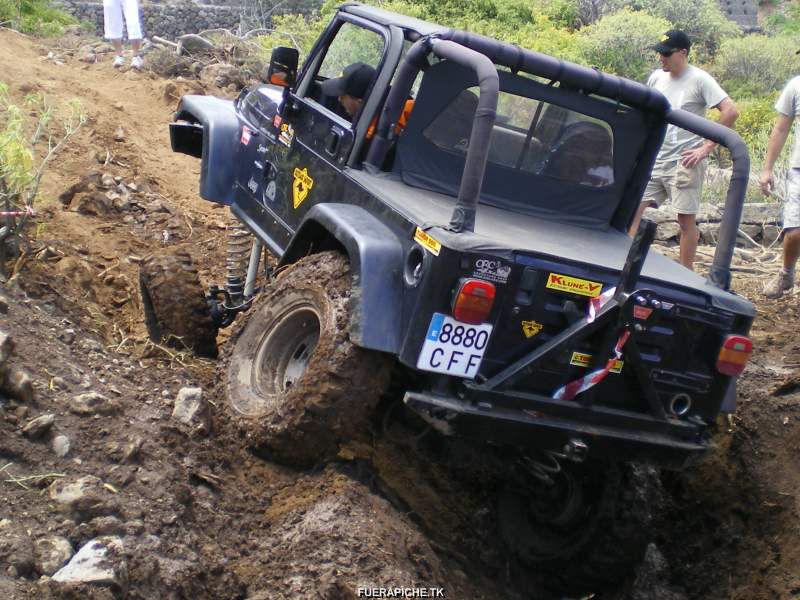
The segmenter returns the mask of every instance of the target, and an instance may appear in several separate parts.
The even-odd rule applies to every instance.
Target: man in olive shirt
[[[764,293],[768,298],[777,299],[794,288],[796,262],[800,254],[800,136],[796,133],[787,176],[786,193],[783,210],[783,266],[781,272],[765,286]],[[773,171],[774,165],[787,139],[793,122],[800,117],[800,75],[788,82],[775,105],[778,116],[769,140],[766,159],[760,179],[760,184],[763,192],[769,196],[774,185]]]
[[[710,141],[670,124],[652,171],[651,177],[638,210],[631,225],[630,234],[634,235],[644,211],[649,206],[660,206],[668,197],[677,210],[680,229],[680,263],[692,270],[699,237],[699,231],[696,224],[696,215],[699,209],[705,170],[705,160],[717,144]],[[668,100],[673,109],[682,109],[703,117],[709,107],[720,111],[719,123],[730,127],[738,117],[738,112],[733,102],[710,74],[689,64],[688,57],[691,44],[688,36],[681,30],[670,30],[663,35],[659,43],[652,47],[659,55],[661,67],[649,77],[647,85],[660,91]]]

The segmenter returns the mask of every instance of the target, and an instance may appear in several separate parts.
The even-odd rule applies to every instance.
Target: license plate
[[[492,324],[471,325],[460,322],[453,318],[441,313],[434,313],[416,367],[422,370],[446,374],[470,379],[474,378],[478,371],[493,328]]]

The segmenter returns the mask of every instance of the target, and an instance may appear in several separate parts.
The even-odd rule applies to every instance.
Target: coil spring
[[[520,461],[523,467],[532,475],[547,485],[552,485],[554,482],[551,476],[560,473],[562,469],[559,460],[560,455],[552,451],[545,451],[541,454],[546,458],[548,462],[544,462],[537,460],[530,456],[523,457]]]
[[[225,288],[232,306],[239,306],[243,301],[243,293],[249,258],[249,254],[252,241],[252,235],[238,219],[232,219],[227,226],[226,231],[227,244],[226,251],[226,279]]]

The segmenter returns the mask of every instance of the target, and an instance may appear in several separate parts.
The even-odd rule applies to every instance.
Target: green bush
[[[643,81],[656,66],[655,53],[647,48],[653,45],[670,25],[665,19],[645,13],[625,9],[600,19],[594,24],[579,31],[579,46],[585,61],[603,70],[636,80]]]
[[[798,46],[797,41],[785,36],[771,37],[760,35],[750,35],[745,38],[729,39],[724,41],[709,68],[733,99],[751,96],[759,96],[780,90],[790,78],[798,73],[798,61],[795,52]]]
[[[669,28],[676,28],[684,30],[690,37],[693,43],[693,51],[697,54],[697,61],[703,61],[713,54],[724,38],[741,34],[739,27],[725,16],[722,11],[718,0],[611,0],[611,7],[627,8],[644,12],[665,19],[671,24]],[[658,40],[654,39],[652,44]]]
[[[784,12],[777,11],[768,16],[765,20],[765,25],[768,32],[780,34],[800,35],[800,5],[795,4],[787,7]]]
[[[48,0],[0,0],[0,21],[9,24],[14,29],[26,33],[43,36],[57,36],[62,34],[67,26],[78,24],[78,20],[64,12],[50,6]]]

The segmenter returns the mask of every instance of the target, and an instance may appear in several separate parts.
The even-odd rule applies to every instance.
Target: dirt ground
[[[33,380],[35,402],[0,402],[0,596],[10,598],[231,598],[354,598],[358,586],[426,586],[445,589],[448,598],[539,598],[544,596],[509,575],[507,559],[497,544],[491,494],[476,482],[423,458],[404,421],[388,414],[330,464],[309,470],[290,470],[253,455],[224,416],[215,363],[147,344],[137,287],[138,262],[143,255],[163,246],[190,251],[205,282],[222,282],[225,210],[198,199],[199,161],[170,151],[168,128],[176,97],[185,92],[230,93],[201,82],[163,80],[144,73],[112,70],[109,58],[87,65],[59,44],[45,46],[7,30],[0,30],[0,76],[16,101],[37,90],[56,104],[78,97],[90,119],[52,164],[44,179],[35,226],[12,283],[1,288],[0,329],[14,338],[16,349],[10,363],[27,369]],[[759,279],[739,277],[734,287],[759,305],[753,338],[757,351],[740,383],[739,410],[730,421],[720,423],[716,447],[707,461],[684,472],[661,474],[668,501],[655,533],[655,545],[666,560],[653,585],[632,590],[630,598],[767,599],[800,597],[800,341],[797,297],[775,302],[758,297]],[[39,546],[41,539],[61,535],[76,549],[99,534],[121,536],[127,574],[112,587],[62,585],[40,575]],[[171,418],[179,389],[198,385],[216,410],[204,432]],[[90,504],[61,503],[52,491],[89,474],[98,478]],[[54,414],[54,425],[39,437],[22,434],[24,424],[43,414]],[[77,409],[75,397],[95,391],[106,399],[90,410]],[[70,450],[61,457],[52,448],[57,436],[69,438]],[[114,195],[114,201],[92,200],[87,190]],[[84,187],[71,198],[63,194],[78,183]]]

